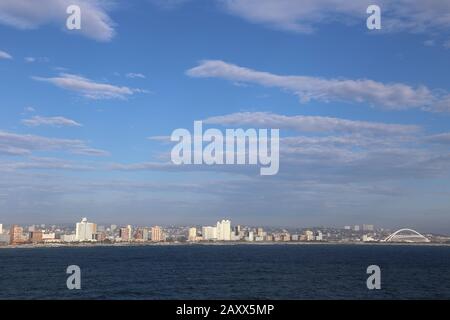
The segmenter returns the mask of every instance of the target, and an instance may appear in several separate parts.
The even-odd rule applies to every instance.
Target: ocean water
[[[181,245],[173,246],[108,247],[11,249],[0,249],[0,299],[450,299],[450,246],[374,245]],[[366,267],[374,264],[381,267],[381,290],[368,290],[366,286]],[[70,265],[78,265],[81,269],[81,290],[68,290],[66,286],[66,268]]]

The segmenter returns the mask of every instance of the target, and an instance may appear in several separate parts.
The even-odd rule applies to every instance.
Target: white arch
[[[430,240],[418,232],[412,229],[407,228],[403,228],[396,231],[390,235],[384,240],[385,242],[389,242],[400,233],[406,231],[410,232],[425,240],[425,242],[430,242]]]

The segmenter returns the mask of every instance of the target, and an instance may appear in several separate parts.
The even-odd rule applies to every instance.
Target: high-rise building
[[[231,221],[229,220],[224,220],[217,222],[217,240],[222,241],[230,241],[231,239]]]
[[[150,236],[151,236],[148,228],[144,228],[143,231],[143,241],[148,241],[150,240]]]
[[[363,224],[363,231],[374,231],[374,225],[368,224]]]
[[[197,229],[194,227],[190,228],[189,227],[188,237],[188,241],[189,241],[193,242],[197,240]]]
[[[0,234],[4,233],[3,232],[3,224],[0,224]]]
[[[316,233],[315,240],[318,241],[322,241],[323,239],[323,235],[321,231],[319,229]]]
[[[36,243],[42,242],[43,240],[43,232],[39,230],[35,230],[31,232],[30,233],[30,238],[31,242]]]
[[[126,227],[120,228],[119,232],[119,236],[121,239],[121,241],[131,241],[132,239],[132,229],[131,225],[129,225]]]
[[[137,228],[136,232],[134,234],[134,239],[137,241],[148,241],[149,239],[149,232],[148,228]]]
[[[217,227],[208,226],[204,226],[203,228],[202,226],[202,239],[208,241],[213,240],[217,240]]]
[[[265,234],[263,228],[259,227],[258,229],[257,227],[257,236],[265,236]]]
[[[22,243],[23,241],[23,228],[17,225],[12,225],[10,231],[10,242],[11,244],[15,244]]]
[[[88,222],[87,218],[83,218],[80,222],[76,224],[76,241],[91,241],[95,240],[96,228],[96,224]]]
[[[239,236],[241,231],[241,227],[242,226],[239,225],[235,226],[234,231],[236,236]]]
[[[161,227],[157,226],[155,226],[151,228],[151,240],[154,242],[159,242],[163,241],[163,233]]]
[[[314,233],[312,231],[308,230],[307,231],[306,230],[304,234],[305,236],[305,240],[308,241],[313,241],[314,239]]]
[[[359,225],[355,225],[354,227],[354,231],[360,231],[360,226]]]

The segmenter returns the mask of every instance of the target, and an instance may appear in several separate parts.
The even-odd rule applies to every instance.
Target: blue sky
[[[0,176],[0,223],[32,223],[71,222],[85,216],[100,223],[167,224],[193,224],[210,223],[225,216],[237,223],[286,226],[337,225],[370,223],[387,227],[412,227],[425,231],[450,232],[450,151],[450,85],[448,73],[450,69],[450,4],[445,1],[430,1],[427,6],[416,0],[379,1],[382,11],[382,30],[369,31],[366,27],[368,1],[225,0],[221,1],[86,1],[46,0],[41,2],[5,0],[0,5]],[[178,128],[192,129],[194,120],[204,120],[209,126],[220,128],[257,127],[281,128],[280,174],[270,177],[260,177],[258,168],[235,166],[175,166],[170,164],[171,143],[165,138]],[[76,2],[82,9],[82,31],[65,30],[66,6]]]

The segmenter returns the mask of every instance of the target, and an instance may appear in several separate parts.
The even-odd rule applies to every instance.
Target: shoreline
[[[0,246],[0,249],[29,249],[52,248],[84,248],[107,247],[132,247],[177,246],[240,246],[259,246],[294,245],[307,246],[319,245],[364,246],[431,246],[433,247],[438,246],[443,247],[450,246],[450,243],[421,243],[381,242],[202,242],[191,243],[183,242],[162,242],[154,243],[148,242],[150,243],[109,243],[83,243],[71,244],[65,243],[55,244],[35,244],[13,245]]]

